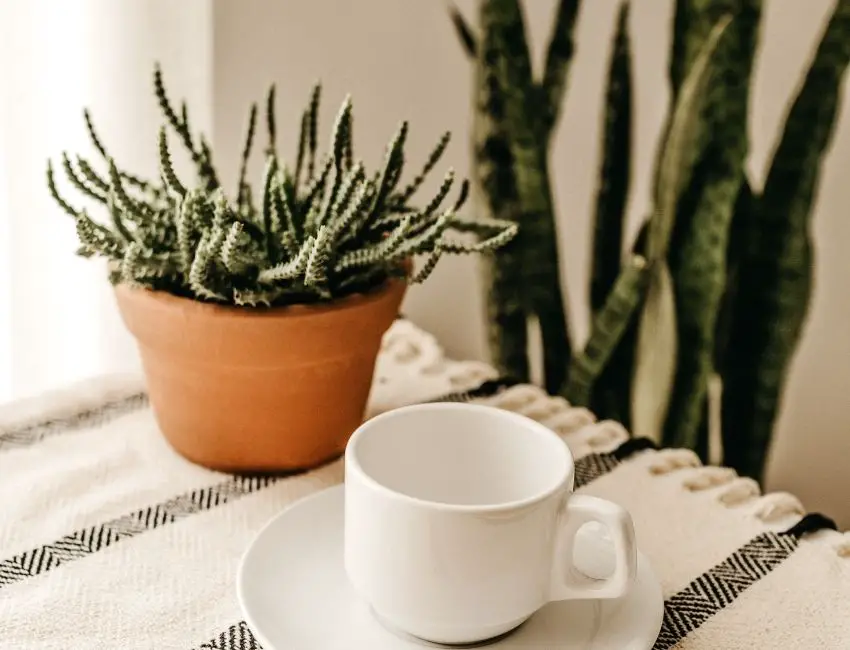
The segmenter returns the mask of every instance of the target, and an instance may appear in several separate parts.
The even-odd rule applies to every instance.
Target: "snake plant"
[[[602,158],[593,225],[590,295],[591,333],[585,345],[576,351],[568,329],[557,246],[549,153],[575,50],[575,28],[582,0],[559,0],[542,71],[535,75],[527,42],[522,5],[518,0],[478,0],[478,24],[473,26],[452,6],[451,19],[475,71],[474,94],[473,180],[482,191],[478,211],[486,217],[520,223],[522,232],[493,258],[488,280],[493,356],[503,371],[524,380],[529,376],[527,333],[531,323],[539,323],[546,388],[665,444],[690,447],[707,456],[709,426],[721,429],[724,462],[746,475],[761,476],[788,369],[808,311],[812,279],[811,216],[822,164],[832,138],[842,83],[850,58],[850,0],[836,0],[810,65],[792,103],[761,190],[746,176],[745,163],[749,150],[747,132],[751,79],[761,25],[762,0],[675,0],[669,70],[671,110],[659,144],[649,214],[635,242],[624,242],[623,227],[632,167],[632,63],[628,0],[621,4],[609,63],[602,138]],[[708,390],[719,383],[723,392]]]

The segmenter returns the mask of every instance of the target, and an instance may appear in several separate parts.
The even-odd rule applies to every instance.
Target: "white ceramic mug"
[[[431,403],[395,409],[367,421],[352,435],[345,453],[345,567],[352,585],[385,624],[414,636],[437,643],[470,643],[495,637],[514,629],[550,600],[614,598],[624,595],[634,579],[637,562],[633,523],[624,508],[596,497],[573,495],[574,463],[568,447],[553,431],[525,416],[486,406],[454,403]],[[603,523],[612,537],[615,559],[613,574],[596,581],[578,572],[573,562],[573,545],[578,528],[590,521]]]

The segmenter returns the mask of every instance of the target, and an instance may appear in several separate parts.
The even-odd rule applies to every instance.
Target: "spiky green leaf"
[[[619,274],[622,251],[622,235],[630,185],[632,125],[631,50],[628,26],[629,4],[623,3],[618,16],[616,34],[609,66],[602,143],[602,159],[596,197],[596,207],[594,219],[590,293],[591,311],[595,314],[602,308]]]
[[[574,405],[585,406],[589,404],[594,385],[620,341],[628,325],[633,319],[644,299],[649,277],[646,261],[643,257],[637,255],[632,257],[622,270],[608,295],[604,306],[594,317],[589,338],[582,352],[573,360],[567,381],[562,392],[565,398]]]
[[[850,0],[837,0],[805,79],[796,96],[785,121],[785,126],[772,160],[761,199],[757,202],[740,268],[736,299],[733,305],[733,324],[723,371],[724,390],[723,415],[725,461],[747,476],[761,477],[774,423],[779,409],[788,366],[796,348],[808,312],[812,288],[812,243],[809,235],[811,216],[824,158],[832,140],[850,54]]]

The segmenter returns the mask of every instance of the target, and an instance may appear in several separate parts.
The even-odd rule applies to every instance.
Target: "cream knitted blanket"
[[[139,378],[114,377],[0,408],[0,647],[4,649],[255,649],[260,647],[240,615],[233,581],[241,553],[264,523],[293,501],[343,479],[340,461],[308,474],[279,479],[234,477],[193,466],[173,453],[158,433]],[[370,410],[377,412],[408,403],[436,399],[471,400],[523,413],[559,431],[576,456],[579,489],[622,503],[634,516],[639,546],[650,559],[664,587],[666,616],[656,648],[709,649],[850,649],[850,537],[833,531],[827,518],[805,514],[798,500],[787,494],[760,496],[756,485],[724,468],[702,467],[692,453],[681,450],[655,451],[613,422],[596,422],[594,416],[532,386],[499,380],[488,365],[446,360],[434,339],[402,319],[386,335],[377,370]]]

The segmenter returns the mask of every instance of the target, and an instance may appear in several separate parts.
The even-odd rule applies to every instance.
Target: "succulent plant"
[[[391,277],[408,275],[408,281],[417,284],[429,276],[442,254],[486,253],[512,240],[518,227],[510,221],[465,219],[457,215],[468,194],[468,183],[464,180],[454,201],[447,200],[456,178],[450,168],[435,194],[423,205],[416,207],[410,202],[449,144],[450,133],[443,134],[425,161],[421,171],[406,186],[401,184],[408,124],[403,121],[390,142],[381,168],[371,171],[352,155],[352,101],[346,97],[336,117],[327,152],[320,157],[317,142],[321,89],[317,84],[302,117],[295,164],[290,168],[276,153],[275,86],[268,93],[264,109],[268,142],[261,188],[256,192],[245,176],[257,129],[258,108],[252,105],[235,197],[229,197],[221,185],[213,163],[211,147],[203,136],[193,137],[185,102],[177,112],[168,96],[158,65],[154,73],[154,92],[166,121],[187,151],[196,170],[197,182],[191,185],[180,179],[172,164],[166,127],[160,129],[158,140],[160,178],[154,182],[119,169],[98,135],[87,110],[84,115],[90,140],[106,163],[106,172],[98,172],[90,159],[62,154],[62,166],[71,184],[89,199],[106,207],[107,222],[98,222],[59,194],[52,163],[48,162],[47,183],[53,198],[75,220],[81,255],[108,258],[111,281],[141,286],[203,301],[250,306],[270,306],[332,300],[379,287]],[[409,260],[416,255],[426,255],[422,268],[411,276]]]

